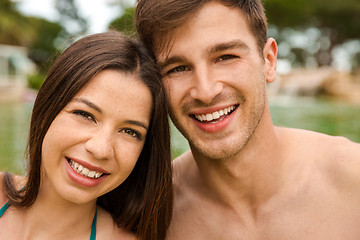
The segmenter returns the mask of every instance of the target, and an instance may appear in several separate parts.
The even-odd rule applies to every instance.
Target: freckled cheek
[[[47,153],[54,152],[58,149],[62,147],[62,143],[66,143],[70,140],[67,136],[66,131],[65,132],[63,128],[57,128],[57,124],[51,124],[51,125],[48,130],[44,137],[42,145],[42,149],[43,155]]]
[[[117,163],[118,166],[121,171],[129,172],[130,173],[134,167],[141,153],[144,144],[139,142],[137,143],[127,143],[117,144],[114,148],[115,156]]]

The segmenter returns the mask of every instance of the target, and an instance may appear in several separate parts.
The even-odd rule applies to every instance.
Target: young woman
[[[55,62],[38,94],[33,108],[28,145],[28,172],[26,177],[13,176],[8,173],[2,174],[0,186],[3,190],[0,194],[0,202],[3,206],[0,211],[0,239],[136,239],[157,240],[164,239],[170,221],[172,209],[172,192],[169,129],[164,92],[157,67],[153,59],[141,44],[116,32],[108,32],[88,36],[79,40],[66,49]]]

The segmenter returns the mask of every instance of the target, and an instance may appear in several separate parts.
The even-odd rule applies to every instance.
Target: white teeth
[[[95,171],[91,171],[88,173],[88,177],[93,178],[94,178],[94,177],[96,173]]]
[[[213,119],[213,118],[212,114],[206,114],[206,120],[208,121],[212,121]]]
[[[84,167],[84,169],[80,172],[85,176],[87,176],[89,174],[90,170]]]
[[[218,119],[220,117],[220,113],[219,112],[215,112],[212,114],[213,118],[214,119]]]
[[[211,113],[199,115],[195,115],[195,118],[200,121],[211,121],[216,120],[223,116],[223,115],[227,115],[229,113],[236,108],[234,107],[236,106],[231,106],[224,109]]]
[[[91,178],[98,178],[102,176],[102,174],[101,172],[91,171],[78,163],[71,160],[69,162],[71,167],[78,173],[84,176]]]

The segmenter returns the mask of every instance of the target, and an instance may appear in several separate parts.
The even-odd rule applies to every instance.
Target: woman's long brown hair
[[[110,212],[117,225],[137,234],[139,239],[150,240],[160,240],[165,238],[172,214],[173,191],[171,177],[170,134],[165,95],[158,69],[153,57],[138,41],[130,39],[115,31],[111,31],[106,33],[96,34],[85,37],[77,41],[64,51],[55,62],[50,70],[44,83],[40,89],[34,104],[30,126],[30,131],[27,149],[29,159],[26,186],[19,191],[15,186],[10,173],[4,173],[4,189],[11,205],[18,207],[28,207],[32,205],[37,197],[41,180],[41,156],[43,139],[52,122],[58,114],[85,85],[89,81],[98,73],[106,69],[112,69],[137,75],[148,87],[152,93],[153,107],[151,121],[144,147],[136,164],[130,176],[118,187],[112,191],[98,198],[98,205]]]

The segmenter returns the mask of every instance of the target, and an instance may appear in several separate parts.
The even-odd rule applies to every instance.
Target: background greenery
[[[305,66],[310,58],[312,64],[318,66],[330,65],[333,61],[332,51],[338,46],[355,39],[360,40],[360,0],[264,0],[270,27],[269,36],[274,36],[282,47],[285,42],[290,50],[278,57],[289,58],[294,66]],[[89,24],[76,7],[74,0],[55,0],[54,4],[60,16],[59,21],[53,22],[40,18],[24,16],[17,8],[18,1],[6,0],[0,0],[0,44],[5,44],[25,46],[30,49],[29,57],[38,65],[40,76],[45,75],[53,60],[53,56],[64,49],[66,45],[81,36],[88,34]],[[134,7],[126,8],[121,1],[112,1],[112,6],[119,9],[119,16],[109,24],[109,28],[119,30],[131,36],[136,35],[133,21]],[[289,43],[290,35],[295,32],[306,33],[315,28],[318,34],[312,46],[300,47]],[[360,50],[352,56],[351,69],[356,70],[360,65]],[[37,87],[42,84],[35,84],[30,86]]]

